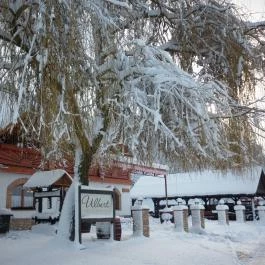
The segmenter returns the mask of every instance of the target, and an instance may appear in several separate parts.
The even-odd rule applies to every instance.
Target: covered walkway
[[[153,200],[154,204],[155,217],[159,217],[159,209],[163,209],[168,201],[168,206],[173,205],[176,201],[176,199],[180,197],[188,203],[192,199],[197,198],[201,198],[204,202],[206,209],[212,210],[210,205],[216,205],[219,199],[223,198],[227,198],[227,202],[236,203],[239,199],[247,201],[250,205],[250,209],[254,207],[251,203],[254,204],[253,197],[260,197],[265,198],[265,175],[262,167],[254,167],[239,171],[232,171],[232,170],[224,172],[220,171],[206,171],[185,173],[169,174],[166,178],[162,176],[161,177],[143,176],[138,180],[131,190],[131,197],[133,201],[139,197],[150,198]]]

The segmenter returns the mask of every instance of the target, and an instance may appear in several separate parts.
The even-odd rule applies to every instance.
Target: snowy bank
[[[5,235],[0,237],[0,250],[1,264],[10,265],[18,264],[23,265],[85,265],[89,264],[106,265],[126,264],[131,265],[138,264],[174,265],[177,263],[183,265],[221,265],[250,264],[256,257],[256,251],[261,248],[265,237],[264,227],[254,222],[241,223],[231,222],[229,226],[222,226],[218,225],[217,221],[210,221],[206,220],[206,226],[205,233],[201,235],[189,233],[175,232],[172,224],[160,224],[159,220],[150,218],[150,238],[132,236],[132,224],[130,219],[122,220],[122,241],[104,240],[100,240],[96,239],[95,227],[92,225],[92,232],[88,234],[83,234],[83,243],[86,248],[80,251],[73,247],[73,243],[56,240],[55,230],[56,226],[45,224],[36,225],[32,231],[13,231]]]

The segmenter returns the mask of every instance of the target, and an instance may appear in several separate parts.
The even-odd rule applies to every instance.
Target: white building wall
[[[35,210],[12,210],[13,217],[16,218],[27,218],[31,219],[35,212]]]
[[[121,209],[122,209],[121,211],[117,211],[117,214],[115,215],[126,216],[131,216],[131,202],[130,193],[128,192],[123,192],[122,194]],[[129,185],[125,188],[130,189],[130,186]]]

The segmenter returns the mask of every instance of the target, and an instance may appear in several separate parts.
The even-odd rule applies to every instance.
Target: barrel
[[[111,233],[111,223],[109,222],[96,222],[96,228],[97,238],[100,239],[110,239]]]
[[[91,222],[88,220],[84,219],[82,220],[81,221],[81,233],[90,233],[91,227]]]

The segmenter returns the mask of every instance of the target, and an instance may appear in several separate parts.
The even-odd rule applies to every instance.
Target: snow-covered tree
[[[83,183],[87,182],[87,172],[93,162],[111,153],[122,154],[124,147],[128,148],[136,158],[147,163],[154,161],[170,163],[175,167],[196,167],[246,164],[252,161],[256,139],[250,122],[257,111],[251,104],[254,99],[254,90],[258,76],[264,76],[264,23],[250,23],[240,17],[235,6],[227,1],[202,0],[198,1],[190,0],[167,1],[163,0],[66,0],[57,1],[48,0],[1,0],[0,5],[0,82],[1,120],[2,126],[11,121],[15,124],[18,120],[23,126],[25,136],[38,141],[47,158],[76,154],[79,175]]]

